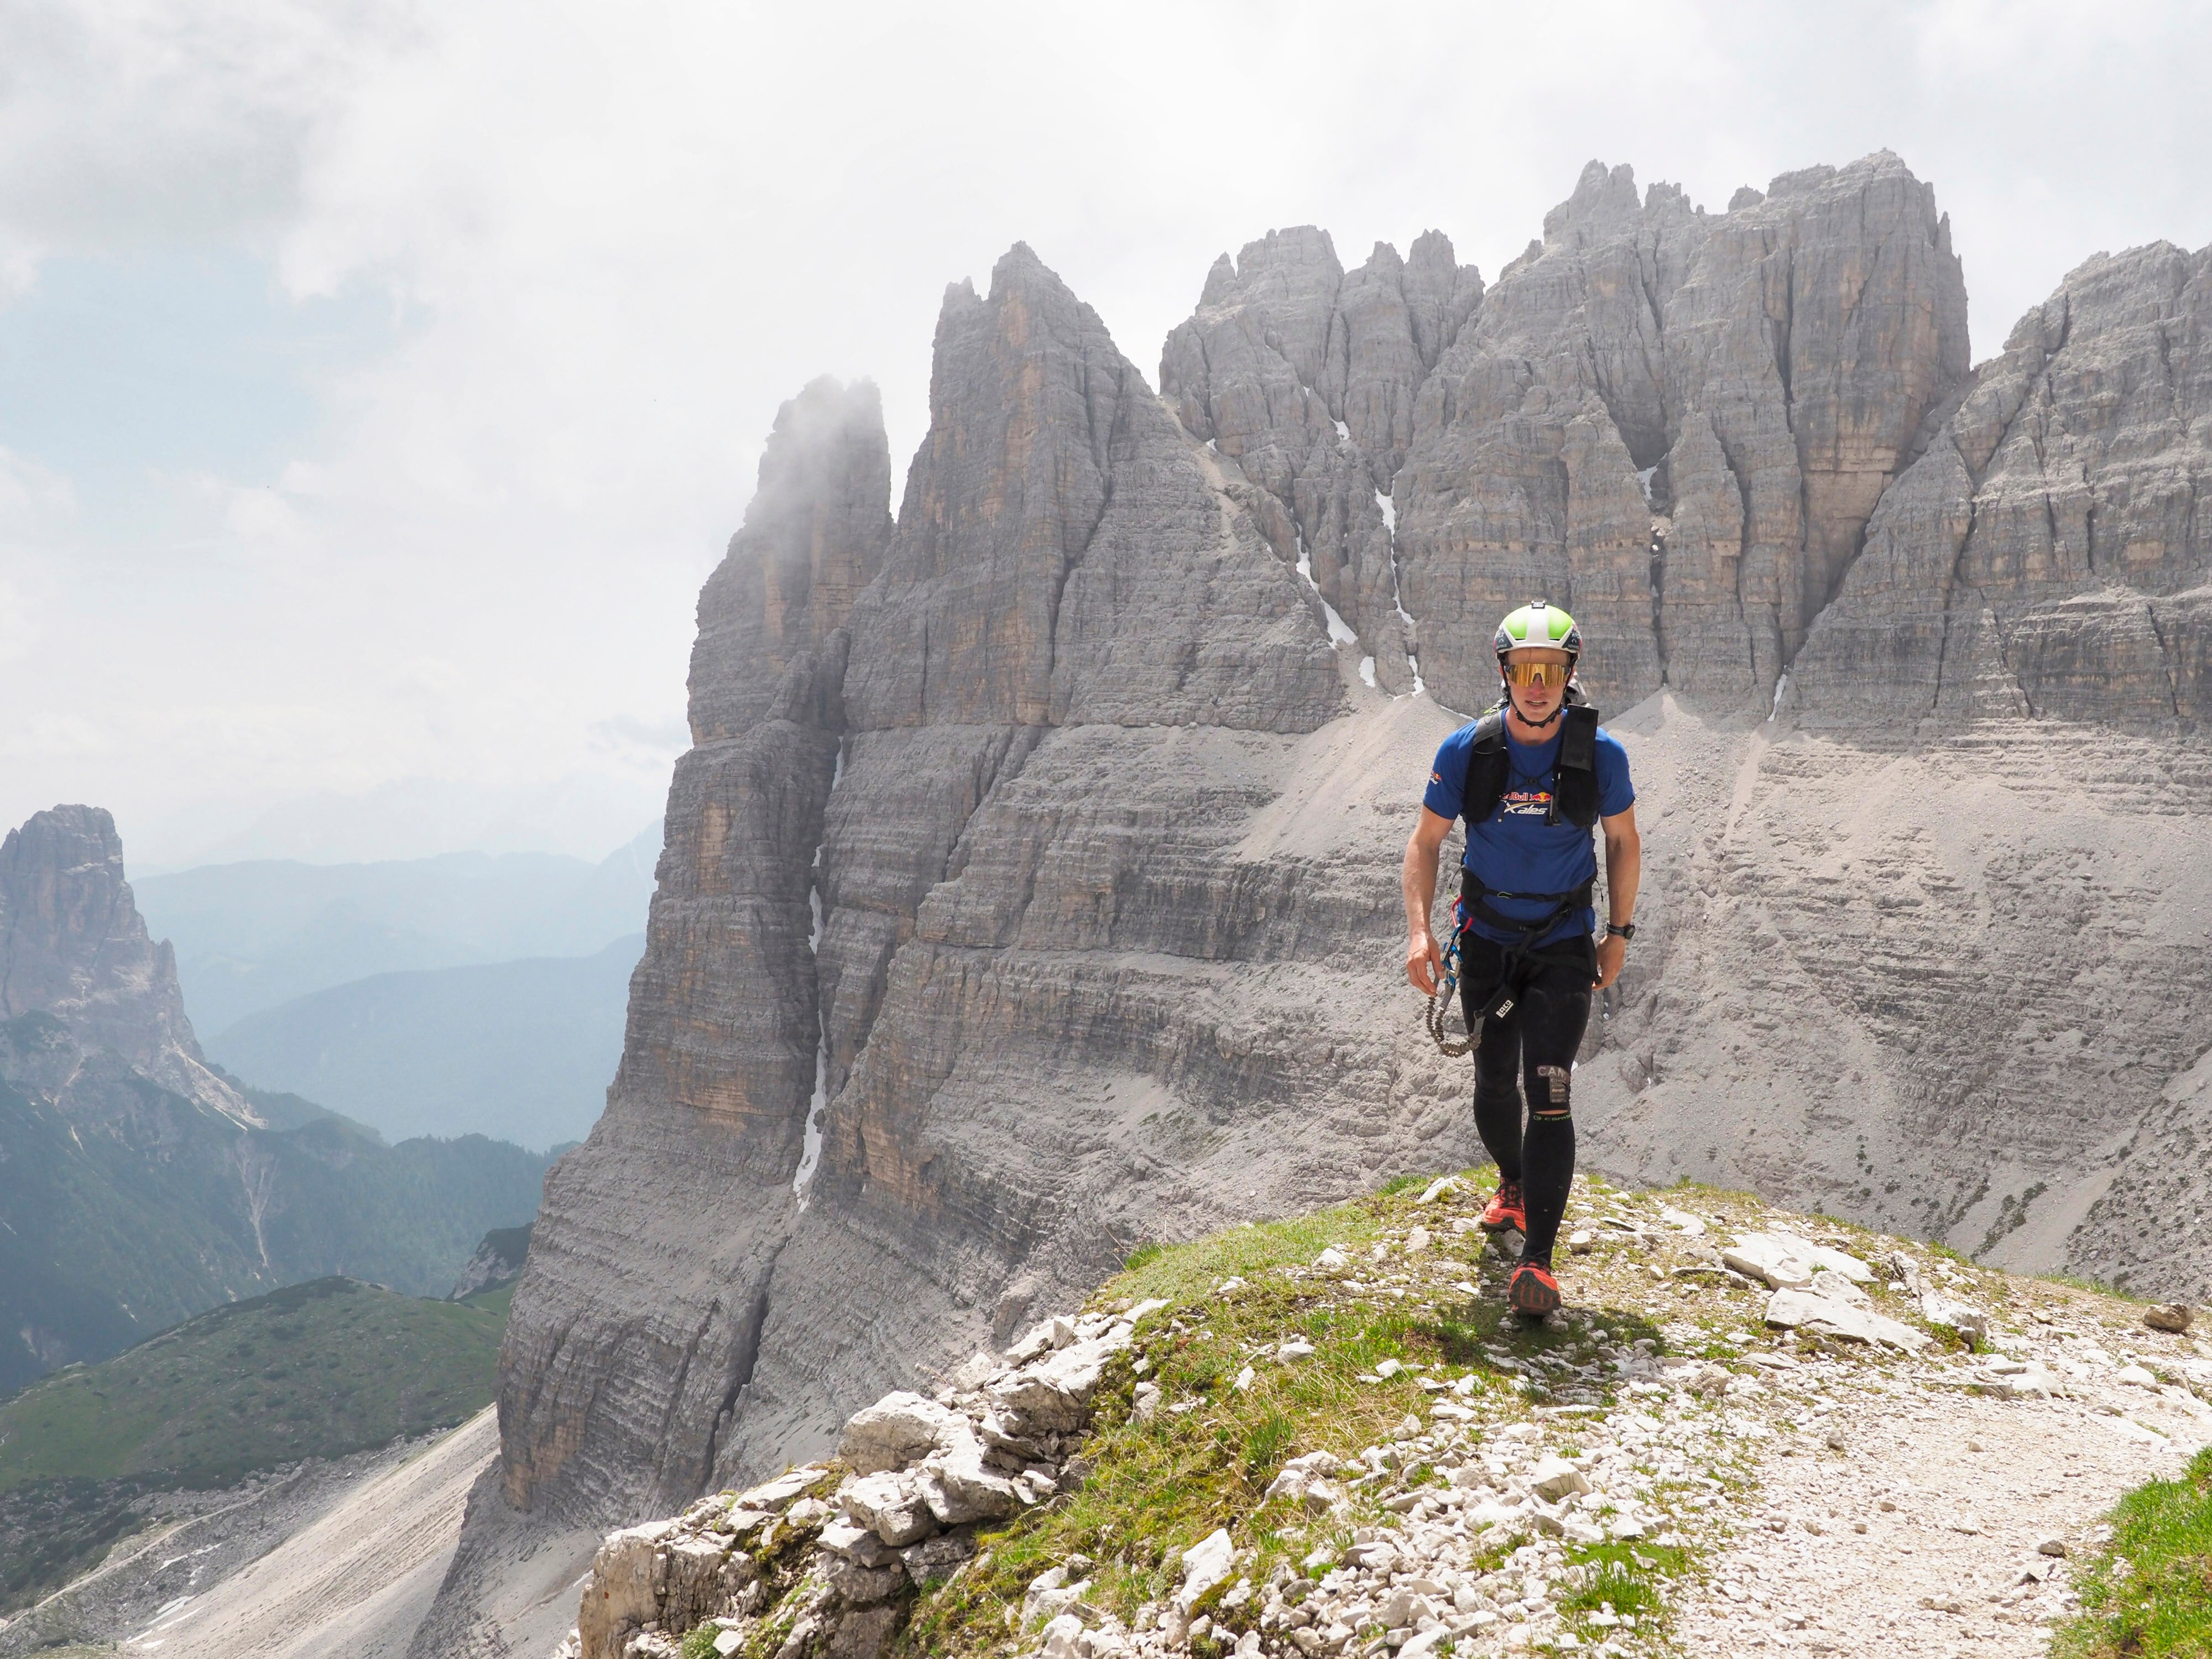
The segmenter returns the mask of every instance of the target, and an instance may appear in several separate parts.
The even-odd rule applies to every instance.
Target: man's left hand
[[[1625,964],[1627,940],[1619,935],[1607,934],[1595,947],[1599,975],[1593,986],[1593,990],[1601,990],[1613,985],[1618,979]]]

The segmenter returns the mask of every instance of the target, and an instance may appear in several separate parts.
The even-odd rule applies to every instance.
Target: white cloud
[[[319,123],[343,112],[385,60],[423,39],[404,0],[336,0],[327,4],[262,3],[260,0],[15,0],[0,10],[0,215],[17,256],[52,249],[131,248],[152,238],[191,242],[282,228],[299,209],[299,172]]]
[[[201,797],[246,803],[424,775],[538,783],[581,769],[649,776],[682,744],[681,701],[696,586],[740,516],[776,405],[820,372],[878,379],[900,465],[922,436],[931,331],[942,290],[1025,239],[1097,309],[1147,373],[1215,256],[1278,224],[1323,223],[1348,263],[1434,225],[1494,276],[1595,155],[1720,206],[1737,185],[1887,146],[1903,153],[1953,213],[1983,353],[2087,252],[2153,238],[2212,240],[2193,90],[2207,78],[2205,6],[1950,1],[1815,10],[1722,0],[1600,0],[1588,6],[1012,3],[944,8],[498,0],[434,8],[389,0],[28,0],[0,10],[0,283],[46,252],[224,239],[265,251],[294,296],[380,289],[406,325],[373,364],[315,387],[328,416],[269,477],[216,480],[138,543],[22,556],[0,578],[44,599],[0,676],[0,701],[52,700],[106,735],[79,755],[0,765],[0,817],[55,791],[159,809]]]
[[[74,516],[77,504],[72,481],[32,459],[0,447],[0,537],[31,535],[52,531]]]
[[[22,654],[30,644],[33,630],[29,599],[14,581],[0,578],[0,665]]]

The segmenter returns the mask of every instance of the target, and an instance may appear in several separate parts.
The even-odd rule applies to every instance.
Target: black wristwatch
[[[1625,940],[1632,941],[1637,930],[1634,924],[1615,924],[1607,921],[1606,930],[1608,936],[1617,936]]]

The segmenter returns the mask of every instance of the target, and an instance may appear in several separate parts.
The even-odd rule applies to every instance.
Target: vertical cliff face
[[[1489,698],[1486,646],[1497,617],[1531,594],[1547,594],[1573,609],[1593,643],[1590,688],[1602,704],[1620,708],[1666,684],[1722,700],[1767,696],[1854,558],[1875,501],[1907,459],[1923,416],[1965,379],[1968,362],[1963,278],[1929,189],[1887,154],[1782,177],[1765,196],[1746,191],[1725,215],[1706,215],[1670,185],[1654,185],[1639,204],[1630,170],[1590,165],[1571,198],[1546,220],[1545,237],[1505,271],[1421,390],[1409,459],[1398,483],[1401,583],[1447,703],[1470,708]]]
[[[207,1068],[184,1011],[173,949],[151,940],[125,876],[122,843],[110,813],[88,805],[63,805],[34,815],[0,842],[0,1021],[40,1012],[59,1021],[77,1049],[109,1051],[129,1066],[172,1091],[242,1122],[258,1122],[246,1102]]]
[[[779,421],[749,521],[704,593],[693,674],[695,748],[678,764],[647,952],[634,984],[629,1046],[602,1124],[552,1179],[509,1334],[502,1399],[505,1504],[548,1514],[611,1514],[679,1502],[712,1474],[776,1458],[915,1364],[993,1337],[1032,1295],[1041,1252],[1096,1270],[1150,1225],[1140,1203],[1124,1232],[1062,1237],[1063,1188],[1106,1188],[1190,1139],[1188,1090],[1226,1073],[1190,1005],[1244,956],[1297,956],[1296,929],[1261,921],[1298,883],[1294,867],[1220,866],[1310,734],[1346,708],[1348,676],[1312,595],[1238,502],[1249,488],[1180,428],[1097,319],[1025,247],[1000,261],[988,295],[951,289],[938,328],[929,428],[894,534],[881,511],[889,478],[874,399],[815,386]],[[1066,1096],[1088,1088],[1107,1048],[1066,1043],[1070,998],[1123,1003],[1114,1060],[1148,1106],[1120,1135],[1067,1138]],[[1266,1092],[1264,1064],[1203,1108],[1220,1115]],[[830,568],[870,577],[846,610],[823,603]],[[1331,1191],[1357,1183],[1350,1169],[1317,1177]]]
[[[836,670],[823,671],[823,654],[860,592],[878,571],[892,529],[889,511],[890,461],[877,390],[868,382],[845,387],[825,376],[782,407],[765,447],[756,494],[723,561],[702,590],[690,681],[690,718],[694,744],[703,748],[781,720],[835,732]]]
[[[1481,304],[1480,273],[1456,264],[1449,239],[1431,231],[1413,241],[1410,260],[1381,243],[1357,271],[1344,273],[1327,233],[1303,226],[1247,244],[1233,265],[1224,254],[1209,275],[1196,313],[1170,334],[1162,354],[1162,391],[1188,431],[1210,441],[1264,493],[1248,503],[1280,558],[1307,568],[1320,593],[1347,620],[1388,690],[1411,690],[1415,643],[1401,605],[1390,534],[1389,491],[1414,435],[1414,403],[1421,384]]]
[[[587,1506],[613,1493],[685,1494],[707,1476],[720,1429],[757,1355],[766,1284],[799,1208],[793,1188],[820,1067],[822,1032],[814,954],[819,927],[816,860],[840,747],[847,620],[858,592],[880,570],[890,537],[888,451],[875,387],[816,381],[779,413],[745,522],[702,591],[690,684],[694,745],[676,767],[645,956],[633,979],[624,1057],[589,1148],[556,1168],[534,1237],[532,1272],[507,1338],[501,1401],[507,1495],[522,1506],[554,1484]],[[672,1225],[672,1204],[706,1211]]]
[[[1808,644],[1797,713],[1809,726],[1871,722],[1907,729],[1923,720],[2020,716],[2148,726],[2201,720],[2212,707],[2205,650],[2212,534],[2199,503],[2212,479],[2201,434],[2212,412],[2212,249],[2191,255],[2164,243],[2088,261],[2019,324],[1906,477],[1885,497],[1869,529],[1868,548]]]

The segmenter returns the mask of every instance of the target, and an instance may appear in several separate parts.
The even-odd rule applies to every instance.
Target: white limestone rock
[[[1176,1595],[1176,1606],[1187,1613],[1206,1592],[1227,1578],[1234,1565],[1236,1549],[1227,1530],[1218,1528],[1182,1553],[1182,1576]]]
[[[937,1530],[937,1521],[924,1494],[919,1478],[913,1473],[894,1474],[886,1472],[848,1481],[837,1493],[838,1501],[855,1523],[872,1529],[885,1545],[900,1548],[927,1538]]]
[[[1920,1315],[1928,1324],[1952,1329],[1978,1348],[1986,1344],[1988,1338],[1988,1315],[1984,1311],[1931,1289],[1920,1296]]]
[[[952,1414],[943,1406],[911,1392],[896,1390],[848,1419],[837,1455],[857,1473],[863,1475],[908,1468],[936,1449],[952,1423]]]
[[[945,1444],[926,1458],[915,1472],[918,1489],[932,1516],[943,1526],[954,1526],[977,1521],[1002,1519],[1017,1512],[1023,1504],[1012,1481],[986,1466],[984,1446],[971,1433],[957,1432],[949,1436]]]
[[[1918,1352],[1931,1340],[1927,1334],[1866,1308],[1796,1290],[1780,1290],[1771,1297],[1765,1316],[1766,1324],[1783,1328],[1802,1328],[1855,1340],[1882,1343],[1906,1352]]]
[[[1531,1488],[1540,1497],[1555,1503],[1566,1498],[1586,1493],[1593,1490],[1588,1478],[1571,1462],[1555,1455],[1545,1457],[1539,1462],[1530,1477]]]

